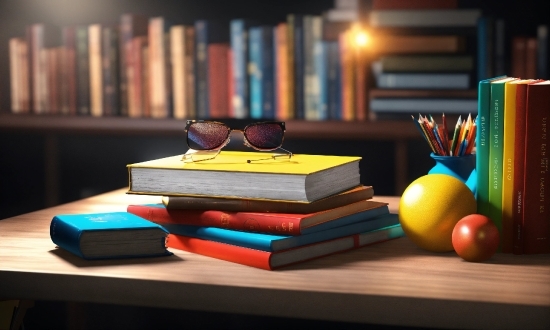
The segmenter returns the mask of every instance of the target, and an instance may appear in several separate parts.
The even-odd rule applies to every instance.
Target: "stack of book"
[[[476,149],[477,191],[478,213],[486,215],[496,224],[500,231],[501,250],[506,253],[525,254],[550,253],[550,200],[547,187],[550,180],[550,171],[548,153],[548,131],[550,116],[550,80],[523,79],[508,77],[499,77],[479,81],[479,108]]]
[[[457,1],[445,0],[446,1],[374,2],[368,20],[373,35],[372,50],[374,54],[371,65],[376,87],[369,91],[369,107],[371,119],[410,119],[411,114],[422,112],[442,112],[449,115],[465,115],[477,112],[477,94],[473,88],[475,65],[475,41],[478,18],[482,15],[480,9],[459,9]]]
[[[126,211],[161,225],[169,231],[168,247],[179,249],[250,266],[270,270],[327,255],[403,236],[397,215],[390,213],[387,203],[373,201],[373,187],[361,185],[359,178],[359,157],[307,155],[295,155],[289,160],[248,162],[248,160],[265,159],[265,153],[249,152],[222,152],[216,158],[206,162],[182,163],[181,155],[128,165],[130,183],[128,193],[163,195],[163,204],[129,205]]]

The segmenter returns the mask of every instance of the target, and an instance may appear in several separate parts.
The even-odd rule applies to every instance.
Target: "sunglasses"
[[[232,129],[223,123],[214,121],[198,120],[187,120],[185,131],[186,133],[186,141],[189,148],[188,152],[183,155],[182,161],[195,162],[213,159],[219,154],[221,149],[229,143],[231,131],[239,131],[243,133],[245,145],[259,151],[272,151],[280,149],[286,154],[275,154],[263,159],[247,160],[248,164],[254,161],[283,158],[290,159],[293,153],[282,148],[284,138],[285,126],[285,122],[261,122],[249,124],[242,130]]]

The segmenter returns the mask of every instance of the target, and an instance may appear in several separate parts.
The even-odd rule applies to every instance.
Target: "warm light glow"
[[[357,31],[355,37],[355,42],[357,46],[362,47],[366,46],[367,45],[369,41],[369,37],[367,33],[363,31]]]

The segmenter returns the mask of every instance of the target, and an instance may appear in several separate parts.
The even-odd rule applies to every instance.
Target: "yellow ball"
[[[399,208],[399,217],[400,223],[405,233],[415,244],[424,249],[435,252],[453,251],[452,238],[452,232],[455,225],[460,219],[467,215],[476,213],[477,207],[475,197],[469,188],[460,180],[451,176],[443,174],[430,174],[421,177],[412,182],[406,189],[401,198]]]

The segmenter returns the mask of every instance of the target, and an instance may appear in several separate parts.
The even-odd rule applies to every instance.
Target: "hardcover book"
[[[162,204],[128,205],[127,211],[143,218],[162,225],[177,224],[214,227],[280,235],[280,234],[293,236],[307,234],[337,227],[389,213],[387,203],[364,200],[336,208],[308,214],[278,213],[233,211],[174,209],[168,209]]]
[[[239,246],[174,234],[169,234],[167,242],[168,247],[182,250],[240,264],[267,270],[273,270],[287,265],[294,264],[340,252],[354,249],[372,244],[386,241],[404,236],[404,232],[399,224],[340,238],[311,244],[283,251],[275,252],[262,251]]]
[[[264,160],[270,155],[262,152],[243,152],[221,151],[219,155],[214,159],[203,162],[187,163],[181,161],[182,155],[173,156],[149,161],[127,165],[129,173],[129,193],[142,194],[179,196],[208,196],[300,201],[306,203],[314,201],[360,185],[359,162],[362,157],[295,154],[291,159],[279,160]]]
[[[476,160],[477,182],[477,194],[476,198],[477,202],[477,212],[484,215],[489,216],[489,146],[490,142],[489,129],[490,117],[491,87],[490,83],[495,80],[505,78],[503,77],[496,77],[480,81],[478,85],[478,109],[476,137]]]
[[[257,250],[272,252],[281,251],[306,245],[343,237],[399,224],[399,220],[397,214],[392,214],[389,213],[372,218],[366,217],[361,221],[338,227],[306,234],[296,236],[267,234],[254,232],[249,232],[213,227],[196,226],[179,224],[164,224],[163,227],[168,230],[171,234],[175,234],[228,244],[240,246]]]
[[[501,236],[503,236],[502,228],[502,192],[503,170],[503,143],[504,127],[505,105],[505,85],[509,82],[517,78],[509,77],[504,79],[491,82],[491,90],[489,120],[488,131],[490,139],[489,146],[489,193],[488,197],[489,207],[489,217],[497,227]],[[499,242],[502,244],[503,240]]]
[[[171,255],[166,249],[166,243],[167,231],[159,225],[127,212],[114,212],[110,213],[72,214],[55,215],[50,224],[50,237],[56,245],[84,259],[100,259],[134,257],[147,257]]]
[[[228,211],[263,212],[294,213],[306,214],[307,213],[313,213],[338,207],[364,200],[373,198],[374,191],[371,186],[359,186],[310,203],[288,201],[255,200],[239,198],[225,198],[203,197],[179,196],[163,196],[162,201],[167,209],[211,210]]]
[[[550,200],[547,187],[550,180],[550,164],[548,154],[548,128],[550,124],[550,80],[527,85],[526,123],[525,144],[523,215],[524,237],[523,254],[550,253]]]

